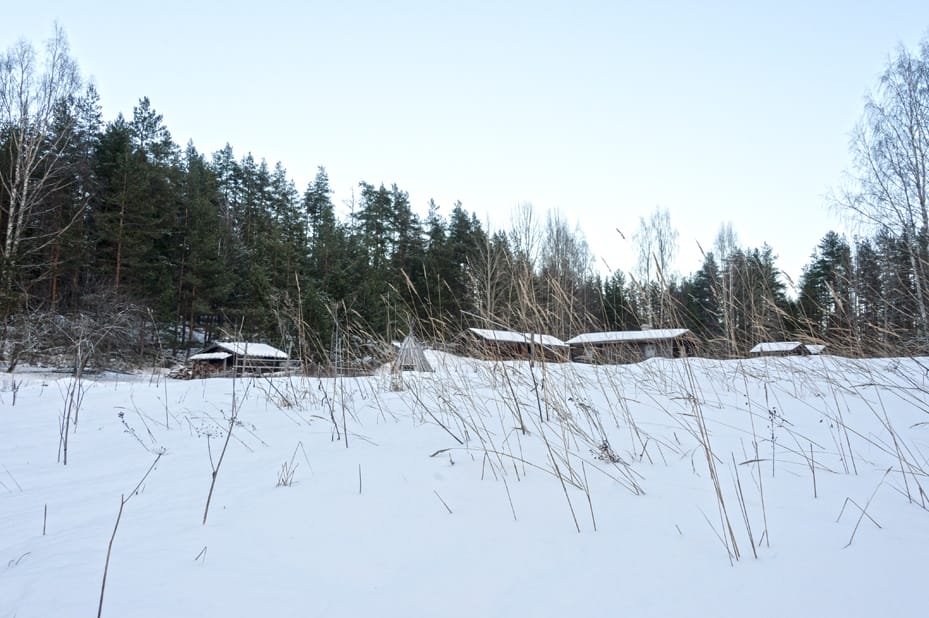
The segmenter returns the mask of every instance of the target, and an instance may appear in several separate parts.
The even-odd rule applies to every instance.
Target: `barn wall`
[[[599,344],[576,344],[571,346],[571,359],[580,362],[588,362],[596,364],[617,364],[636,363],[651,357],[675,358],[675,348],[678,348],[678,356],[684,356],[688,355],[685,342],[681,340],[663,340],[648,342],[639,341],[625,342],[615,342]],[[647,357],[647,347],[652,345],[654,353]]]

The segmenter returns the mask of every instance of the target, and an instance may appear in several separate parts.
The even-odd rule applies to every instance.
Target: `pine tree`
[[[155,111],[147,97],[143,97],[133,111],[133,118],[128,126],[131,137],[133,152],[152,165],[161,166],[169,166],[177,162],[178,156],[178,147],[172,140],[171,135],[163,121],[163,116]]]
[[[239,325],[244,324],[245,335],[267,336],[277,331],[277,325],[270,308],[278,308],[281,298],[275,285],[274,261],[276,257],[277,244],[270,171],[265,160],[256,162],[252,154],[248,152],[235,168],[236,176],[234,183],[236,192],[233,198],[235,227],[238,238],[238,252],[233,259],[233,266],[241,283],[239,288],[235,289],[232,298],[232,309]]]
[[[270,200],[271,214],[273,221],[271,270],[273,274],[272,283],[275,288],[294,297],[296,293],[296,277],[304,275],[307,268],[306,250],[307,246],[306,228],[302,202],[292,181],[288,178],[282,164],[278,161],[271,175],[270,184]]]
[[[151,305],[162,318],[170,319],[175,309],[175,295],[172,290],[171,233],[175,226],[180,199],[179,190],[181,173],[177,151],[161,118],[151,107],[146,98],[134,110],[133,121],[127,123],[121,115],[107,127],[101,139],[95,172],[101,184],[101,198],[92,212],[94,239],[97,249],[97,271],[110,279],[114,291],[128,293],[136,299]]]
[[[219,205],[219,195],[217,179],[205,161],[191,143],[185,150],[181,206],[174,231],[173,244],[177,252],[172,261],[175,271],[177,331],[176,343],[188,347],[192,341],[191,329],[200,325],[209,331],[220,322],[234,281],[230,276],[224,248],[228,243],[228,234]]]
[[[129,240],[136,219],[132,206],[142,199],[143,191],[141,184],[141,161],[133,156],[129,126],[120,114],[116,120],[108,125],[101,137],[95,172],[100,182],[100,196],[90,214],[95,250],[94,255],[96,271],[111,280],[113,289],[118,292],[124,276],[126,253],[130,251],[132,244]]]

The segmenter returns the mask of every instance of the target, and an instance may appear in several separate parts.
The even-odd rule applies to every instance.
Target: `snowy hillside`
[[[929,546],[929,359],[851,360],[827,357],[733,361],[655,359],[638,365],[605,367],[570,364],[487,363],[428,353],[436,372],[347,379],[295,378],[175,381],[151,376],[106,375],[75,384],[66,376],[18,372],[0,377],[0,618],[96,615],[113,526],[102,616],[748,616],[925,616],[925,570]],[[237,415],[204,524],[203,512],[234,409]],[[70,402],[73,430],[68,437],[67,466],[61,463],[60,427]]]

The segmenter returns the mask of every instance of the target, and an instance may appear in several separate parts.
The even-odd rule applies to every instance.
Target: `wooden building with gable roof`
[[[635,363],[655,357],[676,358],[692,356],[696,353],[697,341],[689,329],[682,328],[670,329],[655,329],[645,328],[641,330],[599,332],[580,334],[567,341],[570,348],[571,359],[578,362],[602,364]]]
[[[794,341],[786,342],[761,342],[754,346],[748,353],[753,356],[788,356],[801,355],[805,356],[812,353],[809,347],[800,342]]]
[[[508,360],[543,360],[553,362],[565,362],[570,359],[569,346],[561,340],[553,336],[533,333],[520,333],[515,331],[468,328],[463,335],[465,346],[470,355],[485,359]]]
[[[192,377],[206,377],[214,375],[231,375],[234,371],[235,375],[251,374],[257,374],[280,371],[287,367],[289,357],[287,353],[267,344],[247,342],[213,342],[205,347],[200,353],[190,356]]]

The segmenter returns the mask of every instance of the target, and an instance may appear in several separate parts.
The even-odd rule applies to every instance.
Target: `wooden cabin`
[[[199,353],[189,357],[192,377],[206,377],[224,375],[258,374],[281,371],[288,366],[288,354],[268,344],[245,342],[215,342],[208,345]]]
[[[601,364],[635,363],[654,357],[677,358],[693,356],[696,351],[696,339],[689,329],[679,328],[675,329],[647,329],[631,331],[614,331],[579,334],[566,342],[570,347],[571,361]]]
[[[530,333],[520,333],[512,331],[469,328],[464,333],[464,344],[470,355],[480,358],[498,360],[542,360],[552,362],[565,362],[569,360],[569,345],[557,338],[549,335]]]
[[[756,344],[748,353],[753,356],[788,356],[801,355],[805,356],[812,353],[808,346],[796,341],[791,341],[787,342],[764,342]]]

